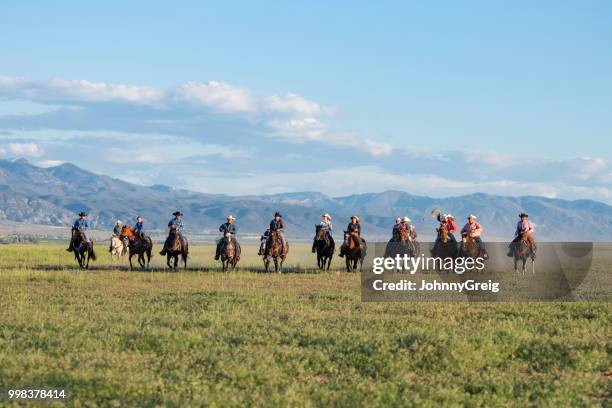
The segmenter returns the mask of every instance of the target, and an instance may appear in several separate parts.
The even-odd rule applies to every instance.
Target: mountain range
[[[334,197],[315,192],[304,192],[267,195],[234,196],[193,192],[161,185],[141,186],[103,175],[96,174],[68,163],[46,168],[39,167],[23,159],[12,160],[0,160],[0,223],[4,220],[56,226],[70,226],[79,211],[87,211],[95,229],[111,229],[117,219],[130,222],[138,213],[144,216],[148,230],[163,232],[172,212],[178,209],[183,212],[188,233],[201,236],[214,235],[228,213],[235,215],[241,234],[250,235],[260,234],[264,230],[275,211],[281,211],[287,225],[287,237],[310,238],[324,211],[332,214],[337,237],[353,214],[358,214],[362,221],[363,235],[370,240],[388,239],[395,217],[409,216],[423,239],[433,237],[436,223],[430,215],[433,208],[454,214],[461,225],[469,213],[477,214],[483,227],[485,240],[507,240],[511,238],[520,211],[527,211],[535,225],[538,240],[563,241],[612,241],[612,206],[589,200],[571,201],[534,196],[510,197],[477,193],[457,197],[437,198],[413,195],[407,192],[391,191]]]

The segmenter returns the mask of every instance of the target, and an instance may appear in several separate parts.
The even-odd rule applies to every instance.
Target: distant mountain
[[[178,208],[185,213],[185,220],[191,233],[201,235],[213,234],[229,212],[237,217],[240,230],[243,234],[258,234],[263,231],[275,210],[283,213],[289,237],[310,237],[323,212],[331,213],[338,234],[353,213],[361,216],[365,238],[372,239],[388,239],[394,219],[398,216],[410,216],[422,238],[431,238],[436,224],[429,214],[434,207],[454,214],[461,225],[469,213],[477,214],[484,228],[486,240],[506,240],[511,237],[518,212],[526,210],[537,225],[537,237],[541,240],[612,241],[612,206],[589,200],[570,201],[531,196],[519,197],[507,197],[477,194],[439,199],[414,195],[399,191],[391,191],[336,197],[314,192],[307,192],[252,196],[233,196],[197,193],[161,185],[141,186],[90,172],[71,164],[48,168],[40,168],[22,159],[10,161],[0,160],[0,220],[17,221],[50,225],[70,225],[78,211],[86,210],[97,229],[110,229],[117,219],[130,221],[139,213],[145,217],[149,230],[164,230],[171,213]]]

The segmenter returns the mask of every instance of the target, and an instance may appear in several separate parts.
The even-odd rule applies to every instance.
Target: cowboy
[[[267,228],[265,232],[260,236],[260,248],[258,252],[258,255],[262,256],[265,252],[266,246],[267,241],[271,236],[270,228]]]
[[[391,242],[399,242],[400,238],[400,231],[402,228],[402,223],[401,225],[402,220],[399,216],[397,219],[396,217],[395,223],[392,229],[392,237]]]
[[[183,214],[179,211],[177,211],[172,214],[175,217],[168,222],[168,226],[169,230],[175,226],[184,248],[186,243],[182,233],[183,233],[184,225],[182,218]],[[160,251],[160,255],[165,256],[167,251],[166,250],[167,246],[171,245],[170,236],[168,236],[163,247],[162,251]]]
[[[232,215],[228,215],[226,218],[227,222],[222,224],[219,228],[219,230],[224,236],[218,240],[216,248],[215,260],[218,260],[220,256],[222,247],[224,243],[228,239],[227,234],[234,238],[234,240],[236,247],[236,251],[240,253],[240,245],[235,238],[236,233],[237,235],[237,228],[234,222],[236,218]]]
[[[345,248],[348,248],[349,243],[349,239],[352,235],[356,237],[363,243],[363,250],[365,250],[365,241],[360,235],[361,231],[360,218],[356,215],[351,216],[351,221],[348,225],[344,235],[344,243],[341,249],[339,256],[343,258],[344,254]]]
[[[284,229],[285,225],[281,215],[279,212],[275,212],[274,217],[271,221],[269,225],[270,234],[267,240],[266,245],[267,246],[271,245],[272,237],[272,232],[276,232],[281,239],[283,250],[287,247],[286,242],[284,235]],[[264,250],[265,252],[265,247]]]
[[[144,228],[143,217],[140,215],[136,217],[136,223],[134,227],[134,233],[142,239],[146,238],[145,237],[145,232]]]
[[[326,213],[322,215],[322,221],[316,227],[322,230],[323,230],[330,240],[333,240],[332,233],[333,228],[332,225],[332,221],[331,223],[332,217],[327,213]],[[312,253],[315,253],[316,236],[314,237],[312,248]]]
[[[84,212],[79,212],[78,217],[73,224],[73,229],[76,229],[80,231],[85,241],[89,246],[90,240],[87,234],[87,232],[90,226],[88,219],[87,221],[88,214]],[[73,248],[74,236],[74,232],[72,232],[71,239],[69,245],[67,249],[68,252],[72,252]]]
[[[113,231],[113,236],[120,238],[121,236],[122,229],[123,225],[122,221],[118,220],[117,220],[114,226]],[[112,238],[109,249],[109,252],[113,253],[112,252],[113,247],[112,246]],[[125,238],[124,240],[122,240],[124,248],[124,250],[127,244]]]
[[[441,226],[446,226],[449,241],[456,244],[456,239],[454,235],[457,229],[454,216],[450,214],[439,214],[437,219],[440,223],[440,227],[436,229],[438,234],[435,242],[438,243],[442,240],[441,231]]]
[[[508,256],[513,256],[512,251],[513,247],[521,240],[521,237],[527,241],[532,251],[535,252],[535,242],[533,238],[532,234],[534,230],[534,225],[529,220],[529,215],[523,212],[518,215],[520,219],[517,223],[515,233],[515,237],[509,246]]]
[[[462,242],[462,247],[465,240],[468,236],[473,239],[476,243],[484,259],[488,258],[484,243],[481,238],[482,231],[482,227],[477,221],[477,216],[471,214],[467,217],[468,221],[465,225],[461,230]]]

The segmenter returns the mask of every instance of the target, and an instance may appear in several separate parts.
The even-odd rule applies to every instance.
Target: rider
[[[402,220],[399,216],[397,219],[396,217],[395,223],[392,229],[392,237],[391,242],[398,242],[400,239],[400,231],[402,228],[402,223],[401,225]]]
[[[183,235],[184,225],[182,218],[183,214],[179,211],[177,211],[172,214],[175,217],[169,221],[168,226],[169,229],[176,225],[178,234],[181,240],[184,248],[185,244],[185,239]],[[166,256],[166,248],[171,244],[170,239],[169,235],[166,240],[163,248],[159,255]]]
[[[274,217],[271,221],[269,225],[270,234],[268,238],[267,237],[266,247],[270,247],[268,246],[271,245],[272,235],[273,232],[276,232],[281,239],[283,250],[284,251],[287,246],[286,241],[284,235],[284,229],[285,225],[281,215],[279,212],[275,212]],[[265,252],[265,246],[264,249]]]
[[[481,238],[482,231],[482,227],[477,221],[477,216],[470,214],[467,219],[468,219],[468,224],[467,222],[461,231],[462,241],[462,246],[468,236],[472,238],[476,243],[478,247],[480,252],[485,259],[488,258],[484,243]]]
[[[122,221],[118,220],[117,220],[113,229],[113,236],[114,236],[120,239],[121,234],[123,225]],[[109,252],[112,252],[113,247],[112,246],[112,242],[110,243]],[[122,241],[124,246],[125,248],[125,241]]]
[[[228,221],[222,224],[219,228],[219,230],[224,236],[218,240],[216,248],[215,260],[219,259],[221,251],[223,244],[227,238],[225,234],[230,234],[234,239],[235,244],[237,252],[241,251],[240,250],[240,246],[238,242],[235,238],[235,236],[237,233],[237,228],[234,222],[236,218],[232,215],[228,215],[226,219]]]
[[[88,214],[84,212],[80,212],[78,215],[79,218],[76,219],[73,225],[73,229],[78,229],[82,234],[84,239],[87,244],[90,244],[90,240],[87,234],[87,232],[90,226],[88,219],[87,221]],[[73,252],[74,233],[72,233],[71,238],[69,245],[67,249],[68,252]]]
[[[409,240],[412,240],[412,232],[414,232],[414,227],[410,224],[411,220],[406,216],[404,216],[401,221],[401,228],[405,230],[406,230]]]
[[[534,230],[534,225],[528,219],[529,215],[523,212],[519,216],[520,219],[517,223],[515,233],[515,237],[509,246],[508,256],[513,256],[512,251],[514,244],[519,242],[522,234],[524,239],[528,242],[531,250],[534,251],[535,249],[535,242],[532,235]]]
[[[134,227],[134,233],[142,239],[146,238],[145,237],[145,230],[144,228],[143,217],[140,215],[136,217],[136,223]]]
[[[436,240],[436,244],[440,242],[442,238],[441,233],[441,228],[444,224],[447,230],[449,242],[456,243],[456,239],[454,235],[457,229],[455,222],[455,219],[453,215],[449,213],[450,214],[439,214],[437,219],[440,223],[440,227],[436,229],[438,234]]]
[[[328,214],[326,213],[322,215],[322,220],[318,225],[318,227],[324,231],[331,241],[333,239],[332,234],[332,228],[333,230],[331,219],[332,221],[332,217]],[[315,250],[316,236],[313,241],[312,249],[312,253],[315,253]]]
[[[360,240],[362,242],[363,246],[362,250],[365,251],[365,240],[361,236],[361,230],[360,219],[356,214],[351,217],[351,221],[348,225],[344,235],[344,243],[341,249],[339,256],[343,257],[345,253],[345,249],[349,246],[349,238],[353,235],[357,236]]]

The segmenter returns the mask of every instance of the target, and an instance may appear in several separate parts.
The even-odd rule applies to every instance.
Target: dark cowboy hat
[[[182,216],[183,214],[179,211],[175,211],[172,215],[176,216],[180,216],[178,215]]]
[[[141,215],[139,215],[135,218],[138,219],[140,218],[143,219],[145,218]]]
[[[274,217],[282,217],[282,216],[279,212],[275,212]]]
[[[87,213],[82,211],[82,212],[79,213],[78,216],[88,216],[88,215]]]
[[[528,218],[529,217],[528,214],[524,213],[526,212],[522,212],[519,214],[519,218],[526,217]]]

